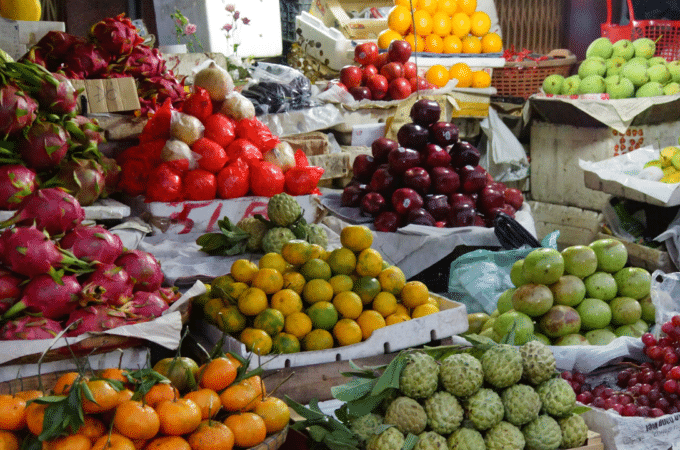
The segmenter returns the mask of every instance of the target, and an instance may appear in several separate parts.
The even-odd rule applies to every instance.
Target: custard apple
[[[267,225],[260,220],[253,217],[248,217],[240,220],[237,224],[238,227],[248,233],[249,237],[246,245],[246,249],[251,252],[258,252],[262,250],[262,241],[268,229]]]
[[[424,404],[424,408],[427,415],[427,423],[430,429],[439,434],[450,434],[459,427],[463,419],[464,412],[457,399],[451,394],[445,391],[440,391],[425,400]]]
[[[458,397],[468,397],[476,392],[482,386],[484,378],[482,366],[479,360],[469,354],[463,353],[449,355],[442,362],[440,368],[440,379],[443,386],[450,393]]]
[[[409,397],[402,396],[394,400],[388,408],[384,420],[385,424],[395,425],[400,432],[405,433],[419,434],[424,430],[427,424],[427,416],[423,407],[415,400]]]
[[[447,442],[449,450],[486,450],[484,439],[481,433],[473,428],[461,427],[455,431],[448,437]]]
[[[433,431],[427,431],[422,433],[418,436],[419,440],[415,445],[413,450],[448,450],[446,439],[441,435]]]
[[[467,412],[467,416],[477,430],[486,430],[498,424],[503,419],[504,413],[504,408],[500,396],[493,390],[485,388],[481,388],[477,392],[467,399],[465,406]]]
[[[482,355],[481,362],[484,374],[484,380],[497,388],[504,388],[512,385],[518,382],[522,376],[522,360],[521,355],[517,348],[506,344],[499,344],[490,348]]]
[[[407,362],[400,375],[399,383],[401,392],[405,395],[412,398],[420,399],[429,397],[437,390],[439,377],[439,365],[434,358],[424,353],[417,352],[407,354]]]
[[[522,357],[523,371],[523,378],[533,385],[537,385],[549,379],[555,371],[556,363],[553,353],[547,346],[540,342],[534,340],[526,343],[519,348]]]
[[[524,449],[525,443],[525,439],[520,429],[509,423],[509,422],[502,421],[487,431],[485,437],[486,450],[520,450]]]
[[[575,406],[576,396],[572,387],[567,381],[560,377],[554,377],[544,382],[538,386],[536,390],[542,402],[542,410],[555,417],[563,417],[569,414]]]
[[[548,415],[543,414],[523,427],[522,432],[524,436],[527,450],[555,450],[559,448],[562,441],[562,435],[560,427],[556,420]]]
[[[355,418],[351,421],[350,428],[353,433],[358,436],[361,441],[365,441],[379,430],[383,423],[383,417],[377,414],[371,413]]]
[[[588,427],[583,418],[579,415],[575,414],[571,414],[571,415],[561,419],[558,422],[562,432],[562,439],[561,448],[564,449],[577,448],[585,445],[588,434]]]
[[[299,218],[302,213],[301,207],[294,197],[286,193],[280,193],[271,197],[268,203],[267,210],[267,214],[270,220],[276,225],[280,227],[287,227],[291,225]]]
[[[541,407],[541,401],[539,396],[534,389],[530,386],[522,384],[516,384],[504,390],[501,395],[501,399],[503,403],[505,412],[504,419],[514,425],[519,426],[525,425],[538,417]]]
[[[372,435],[368,440],[366,446],[366,450],[401,450],[405,441],[404,435],[395,427],[390,427],[381,433]]]
[[[328,237],[325,229],[321,225],[315,224],[308,224],[304,227],[306,228],[307,241],[311,244],[317,244],[326,249],[328,244]]]
[[[262,248],[265,253],[275,252],[276,253],[281,253],[282,247],[288,242],[296,238],[293,232],[287,228],[275,227],[267,231],[262,240]]]

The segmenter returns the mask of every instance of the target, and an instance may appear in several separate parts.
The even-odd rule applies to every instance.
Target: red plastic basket
[[[656,51],[655,56],[662,56],[668,61],[680,59],[680,21],[664,20],[635,20],[632,0],[627,0],[630,19],[629,24],[621,25],[612,23],[612,0],[607,0],[607,19],[606,23],[601,24],[601,33],[602,37],[607,37],[613,42],[624,39],[634,40],[643,37],[651,39],[656,42]]]

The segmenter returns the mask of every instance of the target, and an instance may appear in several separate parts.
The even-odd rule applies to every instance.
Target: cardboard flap
[[[76,89],[82,89],[81,96],[87,100],[88,113],[101,113],[127,111],[137,110],[141,107],[134,78],[130,77],[122,77],[124,78],[100,79],[76,80],[70,80]],[[79,103],[78,108],[80,113],[81,104]]]

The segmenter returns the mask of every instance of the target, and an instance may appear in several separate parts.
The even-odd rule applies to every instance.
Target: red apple
[[[396,212],[392,211],[383,211],[378,215],[374,221],[374,226],[377,231],[384,232],[395,232],[399,227],[401,220],[400,216]]]
[[[365,86],[354,86],[348,90],[355,100],[359,101],[372,98],[372,94],[370,89]]]
[[[391,198],[391,202],[394,209],[398,214],[406,215],[411,211],[422,207],[424,202],[421,196],[414,190],[410,188],[400,188],[395,190]]]
[[[431,184],[431,178],[429,173],[423,167],[412,167],[405,171],[403,175],[403,181],[406,186],[413,189],[422,195],[424,195],[429,192]]]
[[[416,150],[400,146],[396,149],[391,150],[388,156],[388,162],[391,171],[396,174],[402,174],[410,168],[418,166],[421,161],[421,154]]]
[[[462,192],[470,194],[481,191],[487,183],[486,172],[481,166],[467,165],[459,169],[461,188]]]
[[[480,152],[473,146],[469,143],[464,141],[458,141],[451,147],[452,165],[453,167],[460,168],[469,165],[474,166],[478,165],[480,158]]]
[[[519,189],[513,188],[507,188],[504,193],[505,202],[511,206],[516,210],[521,209],[524,199],[522,193]]]
[[[479,192],[479,196],[476,203],[479,210],[483,213],[487,215],[495,208],[500,208],[504,205],[505,201],[503,194],[503,192],[488,184]]]
[[[378,163],[374,159],[372,155],[364,154],[360,154],[355,157],[352,165],[353,175],[357,180],[363,183],[367,183],[370,182],[372,176],[378,167]]]
[[[347,185],[343,190],[341,197],[341,206],[348,207],[356,207],[360,205],[361,200],[364,195],[364,191],[360,187],[356,185]]]
[[[348,91],[348,89],[344,84],[337,80],[332,80],[328,82],[324,90],[324,91],[329,89],[333,86],[337,86],[345,91]]]
[[[389,62],[388,55],[386,52],[384,53],[379,53],[379,54],[376,58],[373,64],[378,70],[387,63]]]
[[[430,226],[436,226],[436,221],[432,215],[425,209],[419,208],[410,211],[407,216],[407,222],[409,223]]]
[[[412,93],[413,92],[430,89],[430,84],[422,77],[409,77],[408,80],[412,89]]]
[[[456,207],[452,207],[449,216],[447,220],[447,226],[452,227],[461,227],[472,226],[475,224],[475,220],[477,213],[474,207],[464,205]]]
[[[438,102],[428,99],[423,98],[416,101],[412,106],[410,112],[410,117],[414,123],[421,125],[421,126],[426,127],[438,121],[441,113],[441,108]]]
[[[438,145],[429,142],[426,146],[424,151],[425,155],[425,165],[430,168],[437,167],[444,167],[448,166],[451,160],[451,155],[444,149]]]
[[[366,83],[366,87],[371,91],[372,99],[376,100],[380,100],[384,98],[387,94],[389,83],[386,77],[380,74],[376,74],[369,77]]]
[[[389,62],[380,68],[380,74],[386,77],[389,82],[397,78],[404,78],[404,69],[402,64],[397,62]]]
[[[385,199],[380,193],[376,192],[369,192],[363,196],[360,203],[360,207],[361,211],[371,216],[375,216],[381,212],[386,208],[387,204]]]
[[[417,77],[417,67],[415,63],[416,62],[408,61],[403,64],[404,68],[404,77],[408,79],[414,78]]]
[[[411,55],[412,51],[411,46],[407,41],[403,40],[395,40],[390,43],[387,53],[390,61],[395,62],[399,62],[403,64],[407,62]]]
[[[436,122],[429,125],[430,141],[431,141],[443,147],[446,147],[457,142],[459,137],[459,128],[455,124],[448,122]]]
[[[401,100],[406,98],[412,93],[410,83],[404,78],[396,78],[389,83],[388,93],[391,99],[396,100]]]
[[[372,64],[370,64],[364,67],[363,66],[362,84],[365,85],[370,77],[379,73],[378,69]]]
[[[431,194],[424,197],[424,207],[436,220],[441,221],[446,221],[451,208],[449,204],[448,197],[443,194]]]
[[[374,141],[371,146],[371,151],[374,158],[379,164],[386,163],[389,152],[398,148],[399,146],[398,142],[388,138],[384,137],[380,137]]]
[[[372,175],[369,185],[369,191],[378,192],[386,198],[390,198],[397,185],[397,180],[387,167],[379,167]]]
[[[372,64],[380,53],[376,42],[365,42],[360,44],[355,47],[354,57],[354,61],[360,64],[365,65]]]
[[[402,125],[397,132],[397,140],[401,146],[417,150],[424,149],[428,142],[429,136],[429,132],[427,128],[416,123],[410,122]]]
[[[470,196],[460,192],[455,192],[449,196],[449,204],[453,207],[457,207],[463,205],[467,205],[473,207],[475,206],[475,202]]]
[[[461,181],[458,174],[452,169],[448,167],[433,167],[430,172],[432,179],[432,183],[433,189],[436,193],[449,195],[457,191],[460,187]]]
[[[360,86],[362,81],[363,72],[361,68],[357,66],[352,65],[348,65],[341,68],[340,73],[340,82],[346,86],[349,89],[356,86]]]
[[[477,212],[474,219],[473,226],[484,227],[490,227],[492,226],[489,222],[485,217],[478,213]]]

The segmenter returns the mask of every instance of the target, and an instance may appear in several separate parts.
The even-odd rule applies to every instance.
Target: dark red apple
[[[412,92],[426,90],[430,89],[430,84],[422,77],[417,76],[419,77],[414,77],[408,78],[408,80],[411,86]]]
[[[449,196],[449,203],[451,207],[457,207],[463,205],[472,206],[470,207],[475,207],[475,201],[469,195],[459,192],[455,192]]]
[[[391,202],[394,209],[398,214],[406,215],[411,211],[422,207],[424,203],[422,197],[414,190],[410,188],[400,188],[395,190],[391,198]]]
[[[401,100],[406,98],[412,93],[411,86],[408,81],[404,78],[396,78],[389,83],[388,93],[391,99],[396,100]]]
[[[389,62],[388,55],[386,52],[384,53],[379,53],[379,54],[376,58],[373,64],[378,70],[387,63]]]
[[[354,86],[348,90],[355,100],[359,101],[372,98],[372,94],[370,89],[365,86]]]
[[[407,222],[414,224],[430,226],[436,226],[436,221],[432,215],[427,210],[422,208],[418,208],[410,211],[407,216]]]
[[[478,213],[477,213],[474,219],[473,226],[484,227],[491,227],[490,221],[482,215]]]
[[[460,227],[473,226],[475,223],[475,219],[477,215],[475,208],[470,206],[463,205],[458,207],[452,207],[449,216],[447,220],[447,226],[452,227]]]
[[[407,62],[411,55],[412,51],[411,46],[407,41],[403,40],[394,40],[389,45],[387,53],[389,61],[394,62],[398,62],[403,64]]]
[[[375,160],[372,155],[364,154],[360,154],[355,157],[352,165],[353,175],[356,179],[363,183],[367,183],[370,182],[372,176],[375,171],[378,167],[378,164]]]
[[[378,69],[372,64],[370,64],[362,68],[363,72],[362,77],[362,84],[365,85],[370,77],[379,73]]]
[[[424,151],[425,155],[425,165],[430,168],[437,167],[444,167],[448,166],[451,160],[451,155],[444,149],[438,145],[429,142],[426,146]]]
[[[361,211],[368,215],[375,216],[381,212],[386,208],[387,204],[385,199],[380,193],[376,192],[369,192],[363,196],[360,203],[360,207]]]
[[[388,155],[392,150],[396,150],[399,146],[398,142],[385,137],[381,137],[372,142],[371,149],[374,160],[380,164],[387,162]]]
[[[470,194],[481,191],[487,183],[486,172],[481,166],[467,165],[459,169],[459,172],[462,192]]]
[[[357,66],[351,65],[347,65],[340,69],[340,82],[346,86],[349,89],[356,86],[360,86],[362,81],[363,72],[361,68]]]
[[[386,77],[380,74],[376,74],[369,77],[366,83],[366,87],[370,90],[372,99],[376,100],[380,100],[384,98],[387,94],[389,83]]]
[[[404,71],[403,64],[396,62],[389,62],[381,67],[379,71],[380,74],[386,77],[389,82],[397,78],[404,78]]]
[[[397,180],[387,167],[379,167],[372,175],[369,185],[369,190],[373,192],[378,192],[386,198],[390,198],[392,193],[397,185]]]
[[[429,133],[427,128],[416,123],[410,122],[402,125],[397,132],[397,140],[401,146],[417,150],[423,150],[428,143]]]
[[[432,180],[433,189],[435,193],[449,195],[457,191],[460,187],[461,181],[459,175],[452,169],[448,167],[435,167],[431,169],[430,173]]]
[[[459,128],[455,124],[448,122],[435,122],[429,126],[430,140],[431,141],[443,147],[446,147],[457,142],[459,138]]]
[[[410,112],[410,117],[414,123],[418,124],[424,127],[426,127],[438,121],[441,114],[441,108],[438,102],[428,99],[423,98],[416,101],[412,106]]]
[[[341,197],[341,206],[346,207],[358,207],[363,196],[364,196],[364,192],[359,186],[355,185],[347,185],[343,190]]]
[[[522,193],[519,189],[513,188],[507,188],[504,193],[505,202],[510,205],[516,210],[521,209],[524,199]]]
[[[403,64],[404,68],[404,77],[408,79],[412,78],[417,77],[417,67],[415,63],[416,62],[408,61]]]
[[[325,91],[329,89],[334,86],[337,86],[345,91],[349,92],[348,91],[348,89],[344,84],[337,80],[332,80],[328,82],[324,90]]]
[[[487,215],[495,208],[501,208],[505,203],[503,192],[488,184],[479,192],[479,195],[476,205],[481,212]]]
[[[402,174],[410,168],[418,166],[421,161],[421,154],[416,150],[400,146],[396,149],[391,150],[388,155],[388,163],[392,172],[398,175]]]
[[[359,44],[355,48],[354,57],[354,61],[360,64],[365,65],[372,64],[378,56],[379,52],[378,45],[374,42],[370,41]]]
[[[480,156],[480,152],[474,146],[467,142],[463,141],[457,141],[452,147],[450,152],[452,156],[452,166],[459,168],[468,165],[475,166],[479,164]]]
[[[431,178],[429,173],[423,167],[412,167],[405,171],[403,175],[403,181],[406,186],[412,188],[422,195],[424,195],[429,192],[431,184]]]
[[[504,193],[507,188],[507,187],[504,183],[493,180],[491,175],[487,172],[487,187],[492,187],[502,193]],[[489,182],[489,177],[491,177],[491,179]]]
[[[424,197],[424,206],[427,211],[438,221],[446,221],[451,208],[449,204],[448,197],[443,194],[431,194]]]
[[[377,231],[386,232],[395,232],[399,227],[401,221],[401,217],[397,213],[393,211],[383,211],[375,218],[374,222],[374,226]]]

